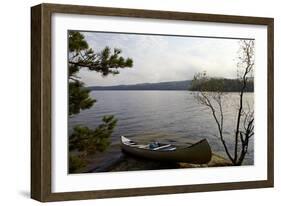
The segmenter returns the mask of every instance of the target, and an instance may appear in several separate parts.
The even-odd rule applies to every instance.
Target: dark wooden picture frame
[[[273,138],[274,132],[274,111],[273,54],[274,21],[272,18],[250,17],[207,14],[143,10],[99,7],[68,5],[46,4],[41,4],[31,8],[31,197],[42,202],[52,201],[73,200],[99,198],[119,197],[143,195],[153,195],[179,193],[197,192],[227,190],[258,188],[273,187],[274,181],[274,142]],[[126,189],[103,190],[71,192],[53,193],[51,189],[51,180],[52,176],[51,169],[51,123],[52,119],[51,110],[51,97],[52,99],[51,89],[51,16],[55,13],[61,13],[85,15],[115,16],[122,17],[148,18],[174,20],[229,23],[238,24],[263,25],[267,26],[267,92],[268,93],[267,100],[268,105],[267,112],[268,117],[267,124],[267,141],[268,145],[267,150],[267,180],[208,184],[157,187]]]

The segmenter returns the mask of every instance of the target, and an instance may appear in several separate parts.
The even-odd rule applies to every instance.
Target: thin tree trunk
[[[235,137],[235,145],[234,158],[234,162],[238,161],[237,160],[238,154],[238,140],[240,128],[241,112],[242,114],[243,104],[243,97],[244,91],[246,87],[247,82],[246,81],[246,76],[248,73],[248,65],[246,69],[246,70],[243,76],[243,84],[240,94],[239,108],[238,112],[236,128]]]

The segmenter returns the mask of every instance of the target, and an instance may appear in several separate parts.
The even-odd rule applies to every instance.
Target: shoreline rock
[[[233,165],[230,160],[228,160],[221,156],[217,154],[213,153],[212,156],[211,161],[207,164],[203,164],[201,165],[197,164],[183,163],[179,163],[181,166],[181,168],[197,168],[212,167],[216,167],[229,166],[233,166]]]
[[[109,170],[109,172],[124,171],[128,171],[149,170],[169,169],[190,168],[196,168],[213,167],[232,166],[232,163],[228,160],[221,156],[213,153],[211,161],[207,164],[203,164],[201,165],[197,164],[183,163],[174,163],[160,162],[143,159],[138,158],[129,156],[130,155],[124,155],[123,160],[121,161]]]
[[[152,170],[169,169],[192,168],[199,168],[216,167],[233,166],[231,162],[225,158],[215,153],[212,154],[212,156],[211,161],[207,164],[200,164],[180,163],[164,162],[158,161],[154,161],[133,156],[121,153],[117,158],[110,159],[110,161],[108,160],[103,164],[99,164],[99,166],[89,168],[83,173],[90,173],[95,172],[93,173],[106,172],[129,171]]]

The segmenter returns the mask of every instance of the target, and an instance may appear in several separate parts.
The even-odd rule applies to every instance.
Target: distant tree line
[[[243,85],[243,82],[239,79],[212,78],[210,78],[203,82],[202,81],[192,80],[176,81],[166,82],[150,83],[146,83],[130,85],[103,86],[91,86],[86,88],[89,90],[181,90],[200,91],[202,88],[206,91],[212,91],[235,92],[240,92]],[[245,90],[245,92],[253,92],[254,90],[254,85],[253,78],[248,78],[248,81]]]
[[[240,92],[243,87],[243,81],[240,79],[235,79],[215,78],[209,78],[204,81],[197,81],[196,77],[195,77],[192,82],[191,87],[187,89],[193,91],[207,91],[214,92],[218,91],[223,92]],[[244,92],[254,92],[254,83],[253,78],[248,78],[247,84],[244,90]]]
[[[146,83],[130,85],[125,85],[107,86],[92,86],[87,88],[90,90],[185,90],[191,86],[192,80],[186,80],[182,81],[176,81],[166,82],[150,83]]]

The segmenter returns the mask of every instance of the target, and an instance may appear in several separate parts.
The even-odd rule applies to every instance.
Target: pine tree
[[[93,48],[90,47],[85,39],[84,35],[79,32],[71,31],[69,34],[69,54],[68,63],[69,75],[68,79],[69,87],[69,117],[78,114],[83,110],[91,108],[97,100],[90,98],[90,91],[86,88],[78,75],[80,70],[84,68],[99,73],[103,76],[106,76],[110,74],[115,75],[119,74],[119,69],[133,67],[133,61],[130,57],[126,59],[120,55],[122,51],[116,48],[112,51],[109,47],[105,47],[101,52],[95,52]],[[73,128],[73,132],[69,138],[69,150],[72,151],[74,150],[80,153],[77,155],[69,155],[69,172],[74,172],[78,169],[85,166],[87,161],[87,156],[96,153],[97,151],[102,152],[111,144],[109,140],[118,120],[114,116],[110,115],[111,116],[104,116],[102,120],[104,122],[96,128],[92,129],[82,125],[77,125]]]

